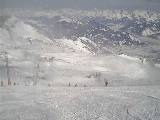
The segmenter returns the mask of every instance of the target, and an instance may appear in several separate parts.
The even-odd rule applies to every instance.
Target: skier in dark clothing
[[[105,81],[105,85],[107,88],[108,84],[108,81]]]

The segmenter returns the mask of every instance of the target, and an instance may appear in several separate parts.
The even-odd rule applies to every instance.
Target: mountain
[[[27,84],[33,84],[37,83],[43,84],[54,79],[55,83],[60,85],[67,84],[70,82],[82,84],[98,85],[102,85],[104,80],[106,80],[106,75],[110,79],[113,85],[123,84],[124,85],[129,84],[134,85],[136,80],[138,85],[142,79],[143,83],[149,84],[150,78],[154,78],[154,84],[159,84],[157,81],[157,77],[153,77],[158,75],[160,59],[159,20],[159,14],[155,12],[133,11],[110,10],[102,11],[86,11],[74,10],[28,11],[6,10],[5,15],[0,16],[0,39],[1,67],[6,69],[5,62],[5,53],[7,53],[9,59],[10,73],[11,77],[16,81]],[[1,69],[0,75],[6,78],[5,69]],[[120,68],[126,66],[123,72]],[[118,82],[115,80],[119,78]]]
[[[133,11],[121,10],[104,10],[86,11],[67,9],[62,10],[46,11],[36,11],[32,12],[28,11],[23,11],[23,14],[15,12],[11,14],[16,16],[27,24],[28,24],[35,28],[42,34],[46,36],[52,40],[55,39],[61,39],[63,38],[75,41],[80,41],[78,40],[82,38],[86,38],[93,43],[91,45],[90,42],[85,42],[81,40],[86,45],[88,50],[92,53],[97,54],[106,54],[110,53],[119,54],[124,53],[137,56],[151,58],[151,59],[156,57],[157,61],[160,57],[159,52],[160,28],[160,14],[155,11],[147,11],[137,10]],[[142,52],[136,52],[137,50]]]
[[[95,10],[91,11],[64,9],[60,10],[35,11],[18,9],[5,9],[0,16],[0,119],[3,120],[75,120],[113,120],[117,119],[122,120],[159,120],[160,116],[160,40],[160,30],[159,25],[160,19],[160,14],[154,11],[137,11],[115,10]]]

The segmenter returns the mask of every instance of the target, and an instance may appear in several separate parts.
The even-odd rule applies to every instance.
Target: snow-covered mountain
[[[100,74],[102,82],[106,75],[107,76],[114,81],[119,76],[118,84],[136,84],[133,82],[142,79],[143,83],[149,84],[145,80],[149,80],[153,74],[156,76],[153,81],[157,85],[157,74],[159,67],[158,67],[160,60],[160,47],[159,33],[160,29],[159,18],[159,14],[155,12],[147,11],[148,12],[140,11],[141,12],[133,11],[109,10],[103,11],[83,11],[77,10],[37,11],[13,11],[6,10],[6,15],[0,15],[0,36],[1,56],[2,66],[5,67],[4,51],[8,53],[11,69],[11,76],[15,76],[15,80],[21,81],[22,77],[24,82],[33,81],[34,82],[40,80],[42,83],[46,80],[53,80],[52,75],[54,72],[54,79],[58,84],[63,84],[69,81],[75,83],[75,81],[81,84],[97,84],[98,75]],[[128,66],[122,71],[119,69],[123,66]],[[129,56],[134,59],[129,59],[123,56]],[[148,65],[153,67],[148,69]],[[112,85],[117,84],[113,81]],[[133,77],[134,81],[130,82]],[[154,69],[152,73],[150,69]],[[134,64],[134,68],[131,64],[130,63]],[[5,72],[2,69],[2,74]],[[148,76],[145,74],[149,72]],[[93,76],[90,78],[86,76]],[[137,84],[141,84],[138,81]],[[115,74],[117,74],[115,78]]]
[[[156,57],[157,61],[159,58],[159,47],[160,41],[159,43],[160,33],[160,13],[153,11],[146,11],[138,10],[134,11],[120,10],[104,10],[86,11],[67,9],[62,10],[47,11],[39,12],[41,11],[35,12],[25,11],[21,13],[13,12],[12,15],[16,16],[24,22],[30,25],[38,30],[42,34],[53,40],[54,39],[61,39],[65,38],[73,41],[78,41],[82,38],[86,38],[89,42],[81,40],[82,44],[86,44],[87,48],[86,49],[95,54],[106,54],[110,53],[119,54],[124,53],[138,56],[143,57],[148,57],[152,58]],[[137,52],[138,49],[141,52]]]
[[[63,10],[32,11],[26,10],[10,10],[5,9],[2,15],[0,15],[0,119],[3,120],[54,120],[73,120],[77,119],[82,120],[113,120],[117,119],[122,120],[159,120],[160,116],[160,68],[160,16],[159,12],[145,11],[103,10],[95,10],[91,11],[63,9]],[[10,78],[11,86],[7,85]]]

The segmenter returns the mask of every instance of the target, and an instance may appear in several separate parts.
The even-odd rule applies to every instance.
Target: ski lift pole
[[[35,75],[35,79],[33,85],[37,85],[39,78],[40,66],[38,63],[35,68],[36,68],[35,71],[36,71]]]
[[[9,53],[5,52],[5,57],[6,65],[7,75],[8,85],[11,85],[10,73],[9,64],[8,54]]]

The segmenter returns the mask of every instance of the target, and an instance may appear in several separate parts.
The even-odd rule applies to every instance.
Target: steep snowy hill
[[[62,11],[34,12],[25,11],[15,12],[14,11],[6,16],[1,16],[0,38],[1,52],[1,67],[5,69],[1,69],[1,74],[5,80],[7,79],[4,52],[7,52],[9,60],[10,74],[13,80],[28,85],[37,83],[42,84],[68,85],[70,83],[76,84],[77,83],[81,86],[85,85],[92,86],[104,86],[105,81],[110,81],[110,85],[129,85],[154,84],[159,84],[159,76],[158,72],[160,71],[158,66],[160,59],[160,54],[159,50],[160,40],[149,37],[154,34],[146,29],[151,29],[153,24],[155,28],[153,32],[158,33],[159,29],[158,25],[159,15],[158,13],[152,14],[150,12],[140,15],[135,11],[131,12],[123,11],[109,11],[97,12],[84,11],[80,16],[81,11],[73,11],[72,13],[64,14],[71,10]],[[144,22],[147,26],[145,30],[139,30],[139,25]],[[113,28],[119,25],[121,26],[117,28]],[[137,32],[133,32],[135,28]],[[120,71],[122,67],[124,71]]]
[[[30,13],[29,11],[24,11],[22,16],[19,12],[19,14],[15,12],[11,14],[13,14],[24,21],[28,24],[34,27],[42,34],[46,36],[51,39],[61,39],[63,38],[75,41],[79,41],[79,38],[85,38],[92,42],[92,44],[89,42],[83,42],[87,48],[91,53],[98,54],[106,54],[110,53],[119,54],[123,53],[141,57],[146,57],[152,59],[156,58],[158,60],[160,56],[158,51],[159,51],[158,47],[160,44],[159,40],[160,36],[159,37],[160,29],[160,16],[158,12],[152,11],[142,11],[112,10],[106,10],[88,11],[74,10],[66,9],[64,10],[47,11],[39,12],[41,11],[35,12]],[[137,52],[137,50],[140,51],[141,52]],[[96,48],[95,46],[96,43]]]

